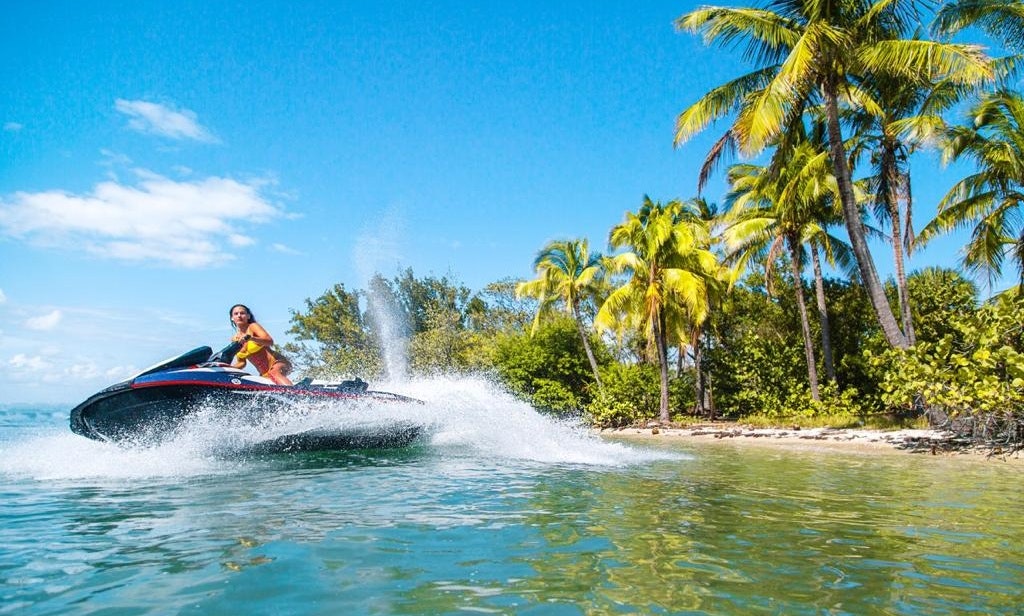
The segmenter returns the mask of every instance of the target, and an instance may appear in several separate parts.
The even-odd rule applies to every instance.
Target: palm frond
[[[764,88],[771,80],[776,71],[773,67],[765,67],[742,76],[712,89],[677,117],[674,144],[678,147],[703,130],[714,121],[732,113],[741,108],[744,102],[751,94]]]

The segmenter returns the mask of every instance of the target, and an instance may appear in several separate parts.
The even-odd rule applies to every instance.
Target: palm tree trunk
[[[804,347],[812,399],[816,401],[820,400],[819,386],[816,363],[808,316],[803,293],[799,249],[799,240],[790,236],[787,240],[790,249],[791,259],[791,265],[794,281],[795,296],[799,314],[803,336]]]
[[[664,315],[659,312],[655,321],[655,341],[657,348],[659,362],[661,387],[660,396],[659,419],[660,423],[665,424],[670,423],[670,418],[668,398],[668,373],[667,340]]]
[[[711,371],[705,368],[702,372],[704,380],[704,394],[705,406],[708,411],[708,419],[712,421],[716,418],[716,408],[713,395],[713,388]],[[706,329],[706,348],[710,348],[710,331]],[[703,352],[702,359],[703,361]]]
[[[861,281],[864,286],[884,335],[888,343],[895,348],[904,349],[908,348],[908,343],[896,320],[889,304],[869,250],[864,229],[861,221],[860,210],[853,192],[851,171],[847,163],[845,149],[843,145],[839,115],[837,87],[833,80],[825,85],[824,90],[830,152],[839,189],[842,208],[848,234],[861,276]]]
[[[833,353],[831,342],[830,324],[827,309],[823,278],[818,245],[811,243],[811,252],[815,283],[816,297],[822,342],[823,357],[826,373],[827,382],[835,382],[835,375]]]
[[[694,350],[695,382],[696,395],[695,414],[699,416],[706,416],[710,421],[715,419],[715,410],[711,387],[711,376],[706,367],[705,350],[710,344],[710,330],[700,325],[694,331],[691,344]],[[705,338],[703,344],[701,338]]]
[[[895,195],[890,194],[888,205],[892,227],[892,238],[894,262],[896,272],[897,294],[901,315],[903,330],[907,339],[908,345],[913,346],[916,341],[912,319],[904,257],[904,237],[899,212],[899,208]]]
[[[905,268],[904,252],[907,233],[903,228],[899,204],[900,195],[904,195],[907,200],[907,218],[909,222],[910,212],[909,175],[901,173],[896,150],[895,138],[887,138],[882,150],[881,171],[888,188],[885,192],[885,203],[891,226],[891,238],[896,278],[897,297],[903,331],[910,346],[915,345],[915,340]]]
[[[695,375],[695,391],[696,397],[694,409],[695,416],[703,416],[706,410],[705,402],[706,402],[704,377],[702,364],[703,362],[703,350],[700,341],[700,328],[698,327],[692,338]]]
[[[580,317],[578,307],[572,304],[572,315],[577,327],[578,332],[580,336],[589,362],[593,372],[594,377],[599,389],[603,389],[603,385],[601,381],[597,362],[590,345],[589,338]]]

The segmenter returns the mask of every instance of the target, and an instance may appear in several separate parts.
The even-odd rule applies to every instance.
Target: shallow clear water
[[[726,445],[648,445],[600,440],[574,427],[551,422],[479,381],[411,383],[404,391],[429,401],[414,411],[429,419],[432,435],[414,447],[389,451],[254,455],[233,447],[245,438],[206,427],[167,446],[126,451],[71,435],[66,428],[67,408],[0,408],[0,614],[436,614],[465,612],[539,614],[693,613],[698,614],[1016,614],[1024,603],[1023,466],[898,454],[795,451]]]

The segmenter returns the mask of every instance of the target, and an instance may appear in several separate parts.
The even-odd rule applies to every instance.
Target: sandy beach
[[[809,428],[756,428],[740,424],[717,423],[693,425],[684,427],[659,427],[605,429],[600,431],[600,435],[620,438],[650,440],[688,440],[696,442],[719,442],[758,446],[816,449],[839,449],[855,451],[877,451],[904,452],[912,454],[995,460],[1024,464],[1024,456],[1021,451],[1011,453],[974,447],[966,447],[956,442],[949,433],[930,429],[907,429],[887,431],[864,429]]]

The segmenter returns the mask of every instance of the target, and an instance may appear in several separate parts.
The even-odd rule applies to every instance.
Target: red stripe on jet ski
[[[282,393],[296,397],[314,397],[318,396],[340,398],[374,397],[367,395],[363,396],[346,392],[341,392],[306,390],[297,390],[286,386],[251,384],[226,384],[221,381],[183,380],[152,381],[140,383],[132,383],[131,389],[137,389],[172,386],[209,387],[217,389],[228,390],[257,391]]]

